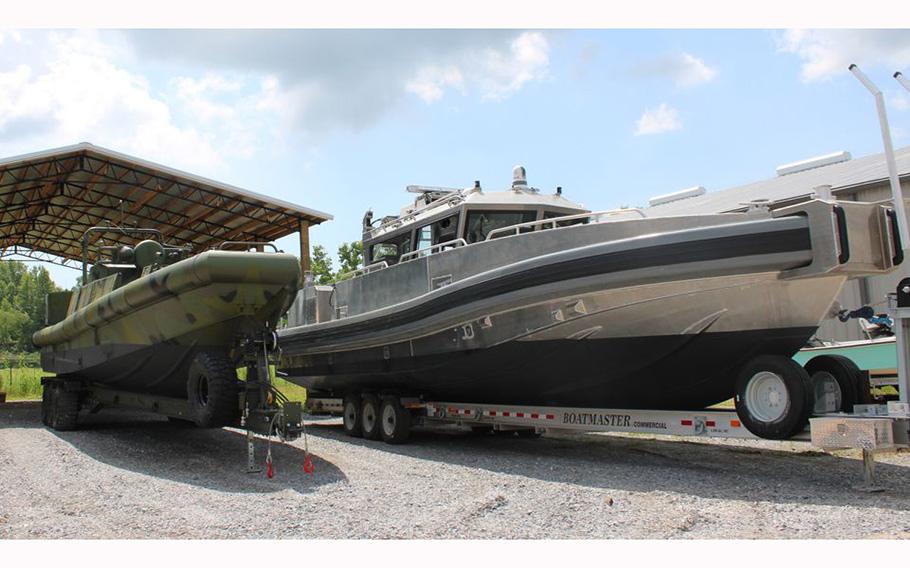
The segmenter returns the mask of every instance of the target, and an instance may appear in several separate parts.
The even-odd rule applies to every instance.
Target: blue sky
[[[910,96],[890,76],[895,69],[910,73],[910,30],[708,30],[665,30],[269,31],[29,31],[0,31],[0,157],[87,141],[331,213],[336,219],[310,231],[312,241],[333,250],[342,242],[359,239],[361,217],[368,206],[379,215],[395,213],[408,199],[405,184],[468,186],[478,178],[487,190],[507,187],[513,165],[526,165],[530,183],[548,192],[561,184],[566,196],[596,209],[645,204],[649,197],[697,185],[716,190],[773,176],[777,165],[840,150],[859,156],[882,151],[872,98],[845,69],[856,62],[885,90],[896,147],[910,145]],[[53,278],[67,286],[77,273],[54,268]],[[279,242],[287,250],[297,252],[296,236]]]

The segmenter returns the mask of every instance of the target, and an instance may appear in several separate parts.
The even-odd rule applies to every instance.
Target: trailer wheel
[[[353,437],[360,437],[363,435],[362,426],[361,400],[358,395],[349,395],[344,398],[343,409],[343,427],[346,434]]]
[[[42,397],[42,421],[53,430],[62,431],[73,430],[77,427],[79,395],[78,390],[66,390],[65,386],[58,382],[46,382]]]
[[[371,394],[366,394],[362,396],[361,405],[361,428],[364,438],[375,440],[381,439],[380,416],[380,402],[378,396]]]
[[[190,366],[187,384],[188,403],[193,421],[198,427],[209,428],[221,427],[234,424],[239,416],[240,411],[238,402],[239,384],[234,366],[225,353],[211,352],[201,352],[195,356]]]
[[[813,407],[812,385],[808,373],[798,363],[786,357],[774,355],[763,355],[752,360],[739,371],[735,386],[735,404],[738,416],[745,427],[755,435],[768,439],[786,439],[803,430],[807,423]]]
[[[385,397],[381,403],[380,412],[381,435],[383,440],[387,443],[392,444],[402,444],[409,438],[411,426],[411,416],[409,411],[403,407],[398,399],[393,397]]]
[[[846,357],[839,355],[821,355],[810,360],[804,367],[812,379],[814,396],[813,401],[817,400],[827,392],[833,391],[838,404],[834,411],[851,412],[859,394],[858,390],[860,382],[859,378],[860,370],[853,361]],[[824,408],[815,408],[815,413],[824,413]]]

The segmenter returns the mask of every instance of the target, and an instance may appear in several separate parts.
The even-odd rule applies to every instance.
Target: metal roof
[[[774,202],[810,196],[816,186],[831,185],[833,192],[846,191],[860,186],[889,181],[884,154],[875,154],[799,172],[776,177],[714,192],[708,192],[700,196],[649,207],[645,211],[649,217],[727,212],[745,210],[744,203],[764,199]],[[898,172],[902,179],[910,176],[910,146],[895,151]]]
[[[51,261],[47,254],[68,261],[81,261],[82,234],[90,227],[108,225],[159,229],[168,243],[191,247],[196,252],[210,248],[224,241],[271,241],[298,231],[302,222],[312,225],[332,219],[331,215],[83,142],[79,144],[0,160],[0,257],[18,253]],[[114,232],[92,236],[107,243],[133,244],[134,239]]]

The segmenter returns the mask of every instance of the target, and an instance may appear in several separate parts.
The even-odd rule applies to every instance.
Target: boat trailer
[[[238,420],[228,426],[245,430],[247,445],[247,473],[258,473],[262,471],[255,456],[255,435],[265,436],[268,448],[265,463],[267,477],[273,477],[271,446],[273,437],[283,442],[292,441],[306,435],[301,402],[290,401],[272,384],[271,376],[280,355],[280,350],[274,330],[264,329],[260,333],[242,335],[233,349],[238,368],[246,368],[246,379],[238,382],[237,397]],[[96,413],[105,407],[148,412],[189,423],[195,422],[193,407],[189,399],[118,390],[76,377],[43,377],[42,422],[55,430],[70,430],[76,427],[79,410]],[[308,473],[314,472],[307,446],[304,469]]]

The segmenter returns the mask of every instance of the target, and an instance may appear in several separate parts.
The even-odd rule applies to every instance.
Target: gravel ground
[[[273,448],[277,477],[245,474],[245,436],[233,430],[201,430],[176,426],[156,417],[110,410],[91,417],[80,431],[55,433],[41,426],[38,403],[0,404],[0,538],[740,538],[910,538],[910,452],[880,456],[876,473],[887,492],[870,495],[852,488],[861,481],[861,464],[855,453],[831,455],[811,450],[806,443],[731,442],[618,435],[548,435],[536,440],[475,435],[449,426],[418,430],[406,447],[346,438],[336,420],[312,425],[309,440],[317,468],[313,476],[303,473],[303,440]]]

